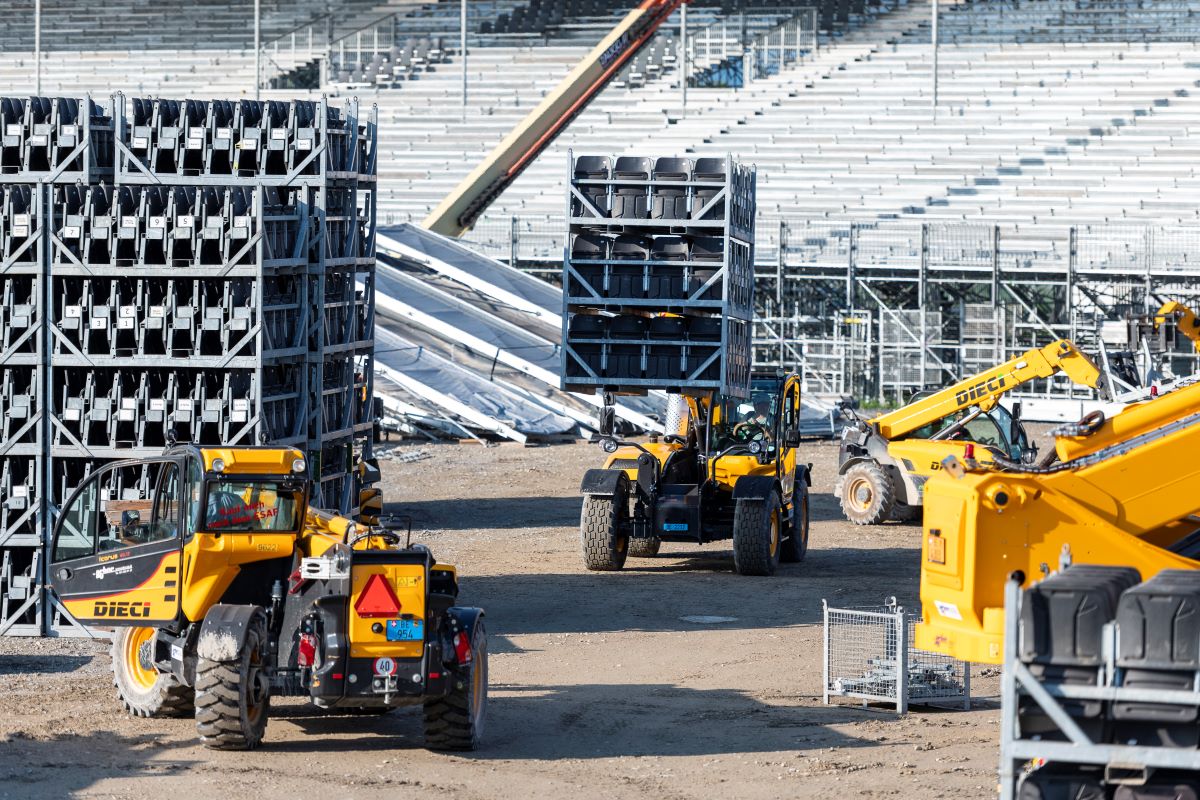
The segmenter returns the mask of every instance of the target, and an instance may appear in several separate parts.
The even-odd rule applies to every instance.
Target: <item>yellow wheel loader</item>
[[[921,581],[924,622],[917,628],[917,646],[975,662],[999,663],[1003,650],[1004,585],[1014,575],[1024,587],[1072,563],[1133,567],[1145,581],[1165,569],[1200,569],[1200,423],[1200,384],[1194,384],[1149,401],[1128,406],[1106,421],[1099,413],[1056,430],[1056,463],[1000,473],[966,459],[948,457],[944,473],[926,483]]]
[[[1062,340],[1042,348],[1031,350],[1000,365],[935,392],[921,394],[906,406],[871,420],[858,420],[844,429],[839,454],[839,475],[836,492],[847,520],[860,525],[876,525],[891,519],[909,520],[918,517],[925,482],[940,470],[942,462],[949,454],[965,457],[968,452],[981,464],[993,464],[996,457],[1015,462],[1032,462],[1036,455],[1020,420],[1020,404],[1014,404],[1011,412],[999,404],[1000,396],[1026,383],[1065,372],[1075,383],[1107,392],[1107,386],[1097,365],[1068,341]]]
[[[581,544],[585,566],[591,570],[621,570],[628,557],[656,556],[662,541],[704,543],[732,539],[735,571],[744,575],[772,576],[780,562],[801,562],[808,547],[810,465],[798,465],[800,381],[796,374],[753,378],[749,399],[739,399],[714,393],[677,398],[677,424],[668,423],[668,435],[644,444],[616,440],[602,420],[601,446],[609,454],[603,467],[586,472],[580,489],[585,496],[580,525]]]
[[[456,569],[436,561],[424,545],[410,546],[396,529],[361,525],[308,506],[313,485],[301,452],[288,448],[203,448],[177,445],[158,458],[113,463],[91,474],[64,504],[53,534],[50,582],[58,603],[83,624],[113,627],[112,668],[118,696],[128,711],[137,716],[194,715],[201,741],[215,749],[251,749],[263,740],[273,696],[303,697],[320,708],[379,713],[401,706],[423,705],[426,746],[438,749],[475,749],[483,731],[487,693],[487,649],[482,610],[458,606]]]

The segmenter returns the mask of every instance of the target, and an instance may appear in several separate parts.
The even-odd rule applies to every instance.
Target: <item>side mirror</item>
[[[135,510],[126,510],[121,513],[120,523],[122,528],[125,529],[135,527],[140,524],[140,513]]]
[[[1022,403],[1018,402],[1014,402],[1012,406],[1011,415],[1012,419],[1009,434],[1009,439],[1011,443],[1016,444],[1022,439],[1023,427],[1021,424]]]
[[[784,446],[788,448],[795,448],[799,446],[801,438],[800,430],[796,429],[790,429],[785,432],[783,438]]]

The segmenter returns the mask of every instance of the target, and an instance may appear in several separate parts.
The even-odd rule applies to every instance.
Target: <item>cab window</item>
[[[996,422],[987,414],[981,414],[963,426],[961,434],[955,438],[980,444],[985,446],[997,448],[1007,452],[1005,445],[1005,439],[1001,434]]]
[[[204,530],[215,533],[235,532],[292,531],[298,528],[300,504],[298,495],[294,489],[269,481],[228,479],[208,482]]]
[[[179,518],[180,469],[173,461],[152,461],[102,469],[88,477],[78,492],[60,515],[54,544],[53,561],[62,561],[138,545],[174,539],[178,534]]]
[[[776,381],[752,384],[750,397],[746,399],[725,398],[720,407],[719,418],[710,426],[711,446],[712,451],[723,450],[735,444],[758,440],[768,440],[774,439],[779,400],[778,385]]]

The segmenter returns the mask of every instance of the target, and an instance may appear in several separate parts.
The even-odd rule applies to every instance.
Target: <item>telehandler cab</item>
[[[940,470],[943,459],[950,455],[965,457],[969,451],[980,464],[992,465],[996,456],[1015,462],[1032,462],[1036,456],[1020,419],[1020,404],[1013,404],[1012,413],[999,404],[1000,396],[1031,381],[1064,372],[1076,383],[1107,392],[1108,388],[1099,367],[1069,341],[1061,340],[1043,348],[1030,350],[1004,363],[935,392],[921,394],[904,407],[870,420],[859,420],[844,429],[839,456],[839,476],[836,492],[847,520],[860,525],[877,525],[891,518],[912,519],[918,517],[925,482]]]
[[[628,558],[657,556],[662,541],[705,543],[732,538],[735,570],[742,575],[773,575],[779,562],[802,562],[808,546],[810,465],[797,465],[801,384],[797,374],[753,378],[748,400],[708,393],[701,396],[673,396],[675,419],[669,411],[666,436],[645,444],[617,440],[612,434],[611,415],[601,421],[601,446],[609,454],[603,468],[588,470],[580,487],[585,497],[579,528],[585,565],[590,570],[620,570]]]
[[[202,448],[174,445],[160,458],[115,462],[91,474],[66,502],[54,530],[50,579],[58,603],[83,624],[114,627],[111,668],[118,695],[129,712],[140,717],[194,715],[199,735],[207,747],[250,750],[263,740],[272,696],[302,696],[321,708],[380,714],[399,706],[423,704],[426,745],[437,749],[475,749],[482,733],[487,693],[487,652],[482,610],[456,606],[458,587],[454,566],[437,563],[425,546],[408,544],[396,529],[360,525],[309,506],[312,485],[302,453],[287,447]]]

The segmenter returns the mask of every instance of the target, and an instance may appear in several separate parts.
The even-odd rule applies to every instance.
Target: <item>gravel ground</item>
[[[973,711],[916,710],[905,718],[848,704],[822,706],[821,599],[838,606],[877,604],[890,594],[917,609],[920,528],[896,524],[862,530],[844,522],[832,493],[836,466],[835,444],[805,444],[814,472],[811,549],[805,564],[783,566],[773,579],[733,575],[728,547],[668,544],[656,559],[634,560],[620,573],[588,573],[581,568],[577,531],[580,476],[603,455],[589,444],[546,447],[447,445],[396,448],[397,455],[425,450],[427,459],[383,462],[389,510],[413,515],[415,538],[460,568],[464,602],[485,607],[490,636],[491,692],[485,747],[475,754],[447,755],[424,751],[417,712],[403,709],[381,718],[327,717],[292,699],[276,703],[263,748],[251,753],[215,753],[198,746],[191,720],[141,720],[123,715],[111,687],[105,641],[0,639],[0,798],[292,798],[309,796],[351,798],[447,797],[527,800],[531,797],[676,798],[994,798],[998,735],[995,668],[975,667]],[[730,617],[733,621],[702,625],[682,618],[695,615]]]

